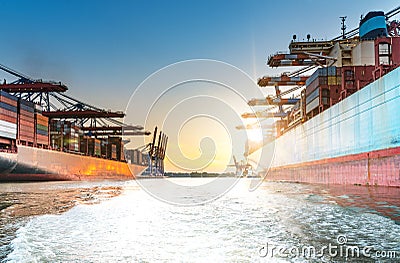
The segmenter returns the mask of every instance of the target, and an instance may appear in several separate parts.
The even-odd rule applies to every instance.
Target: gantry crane
[[[0,86],[0,90],[3,90],[17,97],[28,101],[35,102],[43,106],[43,110],[42,114],[50,119],[59,119],[72,120],[82,127],[82,131],[87,131],[96,137],[100,136],[115,135],[150,135],[149,131],[143,131],[143,127],[135,125],[128,125],[114,118],[122,118],[126,115],[121,111],[114,111],[102,109],[76,99],[66,94],[68,87],[60,82],[50,81],[45,81],[41,79],[34,79],[28,76],[10,68],[0,64],[0,69],[16,77],[15,81],[8,83],[4,80]]]
[[[151,142],[137,149],[143,152],[147,153],[149,165],[147,169],[143,174],[144,175],[164,176],[164,162],[168,140],[168,136],[161,131],[159,131],[158,136],[158,142],[157,137],[158,128],[156,126],[153,134],[153,138]]]

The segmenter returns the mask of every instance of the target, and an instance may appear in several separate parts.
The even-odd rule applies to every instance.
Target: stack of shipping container
[[[332,66],[318,69],[307,79],[306,84],[306,112],[305,112],[308,117],[312,117],[326,109],[337,102],[340,96],[341,76],[341,72],[339,68]]]
[[[18,140],[19,140],[21,144],[26,145],[32,146],[34,145],[35,135],[34,112],[34,103],[19,99],[18,110]]]
[[[63,124],[61,121],[57,120],[51,120],[50,123],[50,144],[52,149],[57,150],[62,150],[62,148],[63,142],[62,144],[63,136]]]
[[[124,155],[122,138],[120,137],[108,137],[108,141],[111,147],[109,147],[110,149],[110,153],[111,159],[122,160],[124,160]]]
[[[51,146],[53,149],[65,151],[70,152],[80,152],[80,142],[79,137],[81,136],[82,132],[80,128],[72,122],[66,121],[56,120],[52,120],[50,124],[50,136]]]
[[[14,150],[15,146],[15,141],[17,137],[17,113],[18,99],[15,97],[3,91],[0,91],[0,143],[1,149],[6,150]]]
[[[79,142],[79,136],[81,132],[80,128],[75,124],[71,122],[65,121],[63,121],[63,146],[65,150],[73,152],[79,152],[80,143]]]
[[[42,107],[39,105],[35,105],[35,128],[36,126],[35,135],[35,139],[36,145],[40,147],[47,148],[49,144],[49,121],[47,117],[42,115]]]
[[[352,66],[336,67],[332,66],[318,69],[306,80],[306,102],[305,113],[309,118],[314,116],[362,88],[373,81],[373,76],[374,66]]]
[[[0,90],[0,150],[12,151],[16,150],[17,140],[20,144],[29,146],[83,154],[84,155],[100,157],[114,160],[125,161],[124,146],[121,137],[110,137],[99,139],[84,135],[80,127],[72,122],[64,120],[51,120],[49,123],[49,118],[42,115],[42,107],[38,105],[13,96],[6,92]],[[146,162],[141,152],[135,150],[133,155],[130,159],[134,159],[133,163],[140,164]]]
[[[135,149],[130,149],[125,151],[126,157],[126,161],[129,163],[134,164],[147,165],[148,163],[148,159],[147,154],[143,153],[139,150]]]
[[[94,138],[90,138],[93,139],[89,141],[93,144],[93,150],[94,154],[92,155],[99,157],[101,156],[101,140]]]

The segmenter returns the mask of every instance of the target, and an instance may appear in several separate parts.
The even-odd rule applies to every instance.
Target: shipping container
[[[108,137],[108,140],[110,144],[112,144],[116,145],[116,159],[119,160],[123,160],[124,158],[122,138],[120,137]]]
[[[306,86],[308,86],[314,81],[320,77],[324,77],[328,76],[327,69],[325,68],[320,68],[316,70],[306,81]]]
[[[143,154],[141,153],[138,154],[139,159],[138,160],[138,164],[142,164],[143,162]]]
[[[58,120],[51,120],[50,125],[50,130],[51,132],[55,132],[56,134],[56,132],[61,133],[62,131],[62,122]]]
[[[317,97],[319,97],[319,91],[320,89],[318,88],[313,91],[313,92],[306,96],[306,104],[308,104],[312,101]]]
[[[115,144],[111,144],[111,159],[116,160],[117,158],[117,146]]]
[[[88,137],[86,136],[81,135],[79,139],[80,143],[80,152],[86,155],[89,155],[88,148]]]
[[[331,66],[327,68],[327,75],[330,76],[335,76],[337,75],[336,71],[336,67],[335,66]]]
[[[100,140],[93,138],[89,138],[91,137],[87,138],[87,155],[94,156],[100,156],[101,154],[101,147]]]
[[[36,113],[36,116],[38,123],[48,126],[49,126],[49,121],[48,117],[42,115],[38,113]]]
[[[64,151],[68,151],[79,152],[81,147],[80,142],[81,131],[80,131],[79,127],[69,121],[51,120],[49,126],[50,130],[50,134],[52,145],[53,141],[57,143],[57,147],[64,150]],[[45,118],[39,117],[41,120],[40,122],[44,123]],[[42,128],[44,127],[38,124],[38,128]],[[55,140],[51,139],[55,137]]]
[[[12,123],[17,124],[17,118],[15,117],[11,117],[7,115],[3,114],[5,115],[0,115],[0,120],[6,121]]]
[[[34,126],[34,119],[28,120],[23,119],[21,118],[19,123],[20,125],[20,126],[32,128],[33,130]]]
[[[46,135],[37,134],[36,137],[36,143],[39,144],[46,146],[50,145],[49,144],[49,137],[50,136]]]
[[[17,133],[17,125],[14,123],[9,122],[2,120],[0,120],[0,137],[2,137],[12,139],[16,139]]]
[[[18,102],[18,98],[4,91],[0,90],[0,95],[1,97],[5,97],[14,101]]]
[[[139,151],[135,149],[127,149],[125,150],[124,151],[124,160],[126,160],[126,162],[133,164],[137,164],[138,162],[138,155]]]
[[[11,117],[15,119],[16,122],[17,118],[17,112],[12,111],[1,108],[0,109],[0,116],[5,116],[3,115]]]
[[[11,106],[16,107],[18,106],[18,102],[15,100],[13,100],[7,97],[3,96],[0,95],[0,102],[2,102]]]
[[[20,114],[19,116],[19,120],[22,121],[28,122],[34,124],[34,116],[32,115],[33,116],[28,116]]]
[[[79,135],[77,134],[66,133],[63,137],[63,148],[68,151],[80,152],[79,151]]]
[[[36,110],[37,106],[35,104],[35,141],[37,145],[48,146],[50,141],[49,134],[49,127],[48,118],[45,116],[41,115],[41,113],[37,111]]]
[[[328,83],[326,84],[331,85],[335,85],[339,84],[337,82],[337,77],[335,76],[328,76]]]
[[[319,97],[317,97],[308,104],[306,106],[306,114],[307,114],[316,108],[320,105],[320,101]]]
[[[119,162],[120,161],[125,161],[125,157],[124,144],[121,139],[120,154]]]
[[[4,91],[0,91],[0,136],[1,144],[5,144],[9,146],[3,146],[7,148],[11,147],[12,141],[16,139],[18,130],[17,129],[17,114],[18,98],[15,97]]]
[[[135,164],[138,164],[138,160],[139,156],[138,157],[139,153],[139,150],[132,150],[132,156],[130,156],[131,162]]]
[[[61,150],[62,148],[62,138],[63,138],[61,134],[51,134],[50,137],[50,144],[52,148],[52,149],[57,150]]]
[[[10,110],[2,109],[0,107],[0,120],[1,120],[13,123],[13,124],[17,124],[18,120],[18,116],[16,112],[8,111]]]
[[[313,81],[307,86],[306,87],[306,95],[308,95],[312,92],[317,88],[320,86],[329,84],[328,83],[328,77],[326,76],[320,76]]]
[[[306,86],[309,86],[311,83],[320,78],[324,79],[318,83],[321,85],[324,85],[328,83],[324,83],[326,77],[333,76],[331,77],[336,76],[338,75],[338,71],[336,67],[335,66],[331,66],[331,67],[320,68],[315,71],[306,81]],[[315,89],[313,89],[309,92],[311,92]],[[316,86],[318,86],[317,84]]]
[[[10,105],[6,103],[0,101],[0,108],[3,109],[14,112],[16,113],[17,111],[17,107]]]
[[[18,140],[33,144],[35,140],[35,132],[34,119],[34,113],[27,110],[22,109],[24,108],[27,109],[31,106],[33,107],[33,103],[27,103],[23,100],[19,100],[19,105],[18,126]],[[29,106],[25,104],[29,104],[30,106]]]
[[[34,113],[34,106],[33,102],[31,105],[26,105],[21,103],[20,106],[20,110],[26,111],[32,113]]]
[[[18,114],[23,117],[30,118],[28,119],[33,121],[34,117],[34,113],[30,112],[20,109]]]
[[[99,139],[94,139],[94,155],[97,156],[101,156],[101,143]]]
[[[48,126],[47,126],[37,123],[36,126],[36,130],[41,131],[46,131],[44,132],[48,133]]]

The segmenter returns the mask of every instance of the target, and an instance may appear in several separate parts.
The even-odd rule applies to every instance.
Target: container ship
[[[289,52],[273,54],[268,58],[267,63],[270,67],[297,67],[293,73],[284,73],[280,76],[265,76],[258,79],[258,86],[263,87],[271,86],[275,88],[276,95],[260,99],[251,99],[248,105],[266,107],[261,110],[255,109],[254,113],[244,113],[241,117],[273,121],[269,128],[273,132],[260,144],[252,144],[248,142],[245,155],[249,162],[256,162],[262,152],[270,157],[270,161],[263,164],[261,173],[268,180],[329,184],[373,185],[400,187],[400,107],[400,22],[390,18],[400,13],[400,6],[389,12],[373,11],[361,17],[359,27],[347,32],[345,22],[346,17],[342,17],[342,35],[328,41],[318,40],[307,35],[307,40],[298,41],[295,34],[289,45]],[[294,95],[285,98],[289,93]],[[282,92],[280,87],[286,87]]]
[[[65,93],[68,88],[60,82],[46,81],[31,78],[0,64],[0,69],[19,79],[8,84],[5,79],[0,86],[0,181],[28,181],[114,179],[120,180],[135,179],[145,171],[148,176],[163,174],[163,161],[168,137],[155,129],[152,142],[140,148],[134,149],[126,149],[125,144],[130,141],[124,136],[144,136],[152,134],[137,125],[127,125],[118,120],[126,115],[122,112],[113,112],[109,110],[103,110],[73,98]]]

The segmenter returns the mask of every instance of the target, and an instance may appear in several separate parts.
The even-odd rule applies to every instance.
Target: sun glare
[[[249,140],[255,142],[261,142],[263,139],[262,133],[261,129],[250,129],[248,130],[247,131],[247,135]]]

